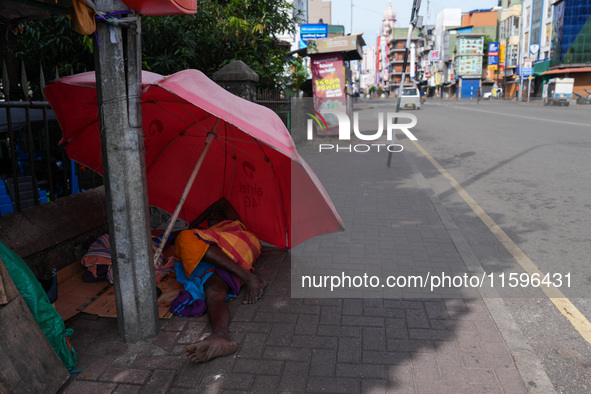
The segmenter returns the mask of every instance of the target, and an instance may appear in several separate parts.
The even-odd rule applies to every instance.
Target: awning
[[[563,74],[568,73],[587,72],[591,72],[591,67],[581,67],[579,68],[573,68],[555,69],[544,72],[540,75],[544,75]]]

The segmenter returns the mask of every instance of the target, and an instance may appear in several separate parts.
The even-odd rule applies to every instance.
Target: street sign
[[[488,51],[488,56],[498,56],[499,54],[499,43],[497,42],[489,42]]]
[[[307,48],[307,40],[314,40],[324,38],[326,38],[328,33],[328,24],[301,24],[300,27],[300,43],[299,48]]]

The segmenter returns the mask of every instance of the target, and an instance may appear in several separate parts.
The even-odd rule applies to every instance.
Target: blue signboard
[[[489,42],[488,51],[488,55],[491,56],[498,56],[499,48],[499,43],[497,42]]]
[[[328,24],[304,24],[300,26],[300,41],[299,48],[307,48],[307,40],[326,38],[328,33]]]
[[[488,59],[488,65],[497,65],[498,63],[498,56],[490,56],[489,54]]]

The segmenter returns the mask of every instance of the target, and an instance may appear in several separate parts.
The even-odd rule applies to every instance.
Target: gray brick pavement
[[[238,352],[232,356],[197,365],[185,360],[184,347],[209,332],[207,317],[161,319],[161,331],[157,338],[137,344],[125,344],[118,338],[116,320],[81,314],[67,322],[67,326],[75,329],[72,342],[78,352],[81,372],[72,375],[63,393],[151,393],[240,392],[425,393],[524,393],[526,389],[508,348],[482,299],[372,298],[292,298],[291,254],[267,247],[256,269],[269,282],[264,298],[255,305],[241,305],[240,298],[230,302],[232,317],[230,333],[239,343]],[[453,242],[423,190],[410,176],[411,170],[404,160],[397,156],[388,182],[376,186],[364,181],[351,182],[352,196],[332,195],[338,210],[346,213],[346,225],[355,227],[355,231],[314,238],[301,246],[304,252],[329,261],[334,257],[358,259],[362,258],[393,259],[401,266],[428,263],[455,265],[462,262]],[[349,175],[333,171],[333,177],[324,183],[328,191]],[[360,171],[369,176],[371,164]],[[381,167],[377,172],[385,172],[385,155]],[[387,213],[382,210],[385,204],[391,208]],[[344,162],[350,159],[344,156],[336,159]],[[358,209],[362,201],[368,209]]]

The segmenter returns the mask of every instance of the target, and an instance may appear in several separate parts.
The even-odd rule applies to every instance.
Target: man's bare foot
[[[251,304],[255,303],[262,297],[264,289],[268,283],[265,280],[253,274],[252,278],[253,279],[245,283],[247,287],[246,288],[246,294],[242,304]]]
[[[228,356],[236,352],[237,348],[237,343],[224,334],[213,334],[204,339],[186,347],[186,355],[188,359],[195,363],[200,363],[205,362],[217,357]]]

